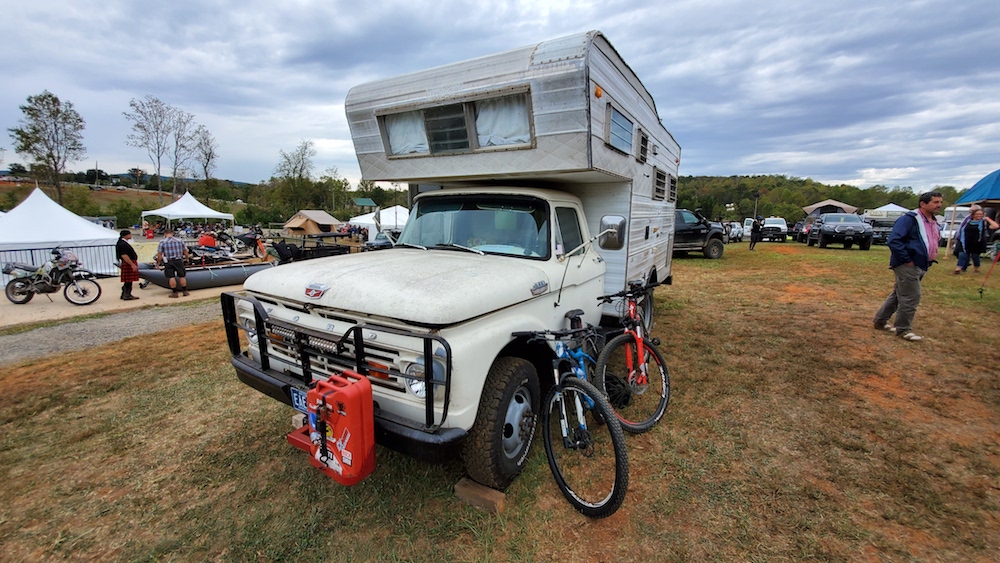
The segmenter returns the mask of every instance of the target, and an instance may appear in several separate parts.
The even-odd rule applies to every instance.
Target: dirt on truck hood
[[[544,286],[547,293],[550,281],[544,271],[529,260],[494,256],[484,256],[458,251],[397,249],[337,256],[284,265],[259,272],[249,277],[243,286],[248,290],[325,307],[380,316],[429,325],[448,325],[491,312],[532,298],[532,288]]]

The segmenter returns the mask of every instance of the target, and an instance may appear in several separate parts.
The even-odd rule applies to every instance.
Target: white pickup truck
[[[346,110],[363,176],[368,180],[406,182],[414,199],[410,219],[393,248],[284,265],[249,277],[244,291],[224,294],[222,303],[232,361],[241,382],[305,413],[305,393],[318,381],[347,368],[366,376],[372,385],[375,437],[379,443],[427,461],[461,455],[469,476],[487,486],[504,489],[522,469],[533,439],[541,394],[553,381],[551,347],[511,337],[513,332],[566,328],[566,313],[578,308],[592,324],[621,315],[613,306],[601,306],[597,297],[621,290],[629,280],[669,283],[679,146],[661,124],[651,96],[600,32],[589,32],[478,59],[354,87],[347,97]],[[652,322],[652,297],[644,305]]]

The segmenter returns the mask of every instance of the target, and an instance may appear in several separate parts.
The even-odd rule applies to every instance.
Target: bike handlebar
[[[514,337],[527,337],[531,340],[548,340],[550,336],[554,340],[563,340],[570,339],[574,337],[594,331],[593,327],[588,325],[580,328],[572,328],[560,330],[528,331],[517,331],[510,333]]]
[[[607,303],[619,298],[635,298],[647,294],[656,287],[663,284],[660,281],[644,286],[638,283],[630,283],[628,288],[616,293],[598,297],[598,300]]]

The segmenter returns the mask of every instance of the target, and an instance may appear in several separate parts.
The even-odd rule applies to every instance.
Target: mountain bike
[[[574,371],[581,375],[586,375],[584,342],[596,333],[591,326],[558,331],[516,332],[511,336],[528,338],[528,342],[546,341],[556,352],[553,364],[556,380],[542,404],[541,427],[549,467],[562,494],[576,510],[591,518],[604,518],[616,512],[623,502],[628,488],[629,468],[624,434],[616,416],[605,398],[591,383],[574,375]]]
[[[599,354],[594,376],[594,384],[608,399],[624,430],[634,434],[644,433],[656,425],[666,412],[670,395],[670,378],[666,363],[657,347],[658,339],[648,338],[639,303],[645,300],[656,284],[648,286],[632,281],[625,290],[598,298],[606,304],[620,299],[623,310],[622,320],[624,332],[608,341]]]

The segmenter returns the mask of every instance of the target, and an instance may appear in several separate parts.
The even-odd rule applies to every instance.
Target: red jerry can
[[[331,375],[327,381],[319,381],[307,394],[308,424],[310,444],[310,463],[331,478],[344,485],[353,485],[369,475],[375,468],[375,447],[372,388],[367,378],[350,371],[345,371],[343,376]]]

